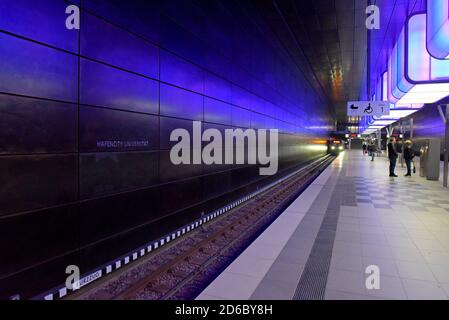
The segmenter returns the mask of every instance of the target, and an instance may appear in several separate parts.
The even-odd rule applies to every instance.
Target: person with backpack
[[[414,152],[412,148],[412,142],[409,140],[408,139],[405,143],[404,154],[404,159],[406,164],[407,170],[407,174],[404,176],[409,177],[412,175],[412,163],[414,156]]]

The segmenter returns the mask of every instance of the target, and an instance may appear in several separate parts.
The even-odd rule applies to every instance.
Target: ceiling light
[[[374,120],[374,123],[373,121],[372,125],[376,125],[385,126],[389,125],[397,121],[397,119],[391,119],[387,120]]]
[[[397,120],[408,116],[420,110],[420,108],[398,108],[394,109],[390,109],[390,114],[379,117],[373,117],[375,120],[380,119],[395,119]]]
[[[439,59],[449,59],[449,0],[427,0],[427,49],[432,56]]]
[[[389,68],[392,73],[391,78],[391,88],[389,87],[389,98],[393,98],[397,104],[430,103],[436,102],[449,95],[449,60],[438,60],[430,56],[426,47],[426,14],[415,14],[410,17],[400,34],[398,41],[394,47],[390,59]]]

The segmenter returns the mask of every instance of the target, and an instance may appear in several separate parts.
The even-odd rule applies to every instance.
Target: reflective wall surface
[[[258,167],[243,165],[174,165],[169,161],[170,133],[174,128],[192,129],[192,121],[202,121],[203,129],[247,128],[280,129],[278,177],[326,153],[321,141],[326,138],[332,122],[326,101],[322,101],[248,1],[127,1],[81,0],[81,27],[79,31],[65,29],[65,7],[71,3],[61,0],[2,0],[0,4],[0,182],[0,299],[19,293],[25,299],[65,282],[65,266],[77,264],[84,273],[168,232],[276,178],[259,176]]]

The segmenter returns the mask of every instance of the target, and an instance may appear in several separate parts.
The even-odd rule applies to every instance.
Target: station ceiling
[[[297,0],[269,0],[265,1],[253,0],[253,2],[298,65],[317,89],[322,91],[326,96],[338,122],[347,122],[346,111],[346,100],[358,100],[366,83],[367,31],[365,27],[367,0],[315,0],[311,1]]]

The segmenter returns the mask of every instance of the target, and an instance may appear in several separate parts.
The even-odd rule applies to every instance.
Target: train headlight
[[[331,146],[331,150],[335,150],[335,146]]]
[[[344,148],[345,147],[341,146],[340,145],[339,150],[343,150]]]

